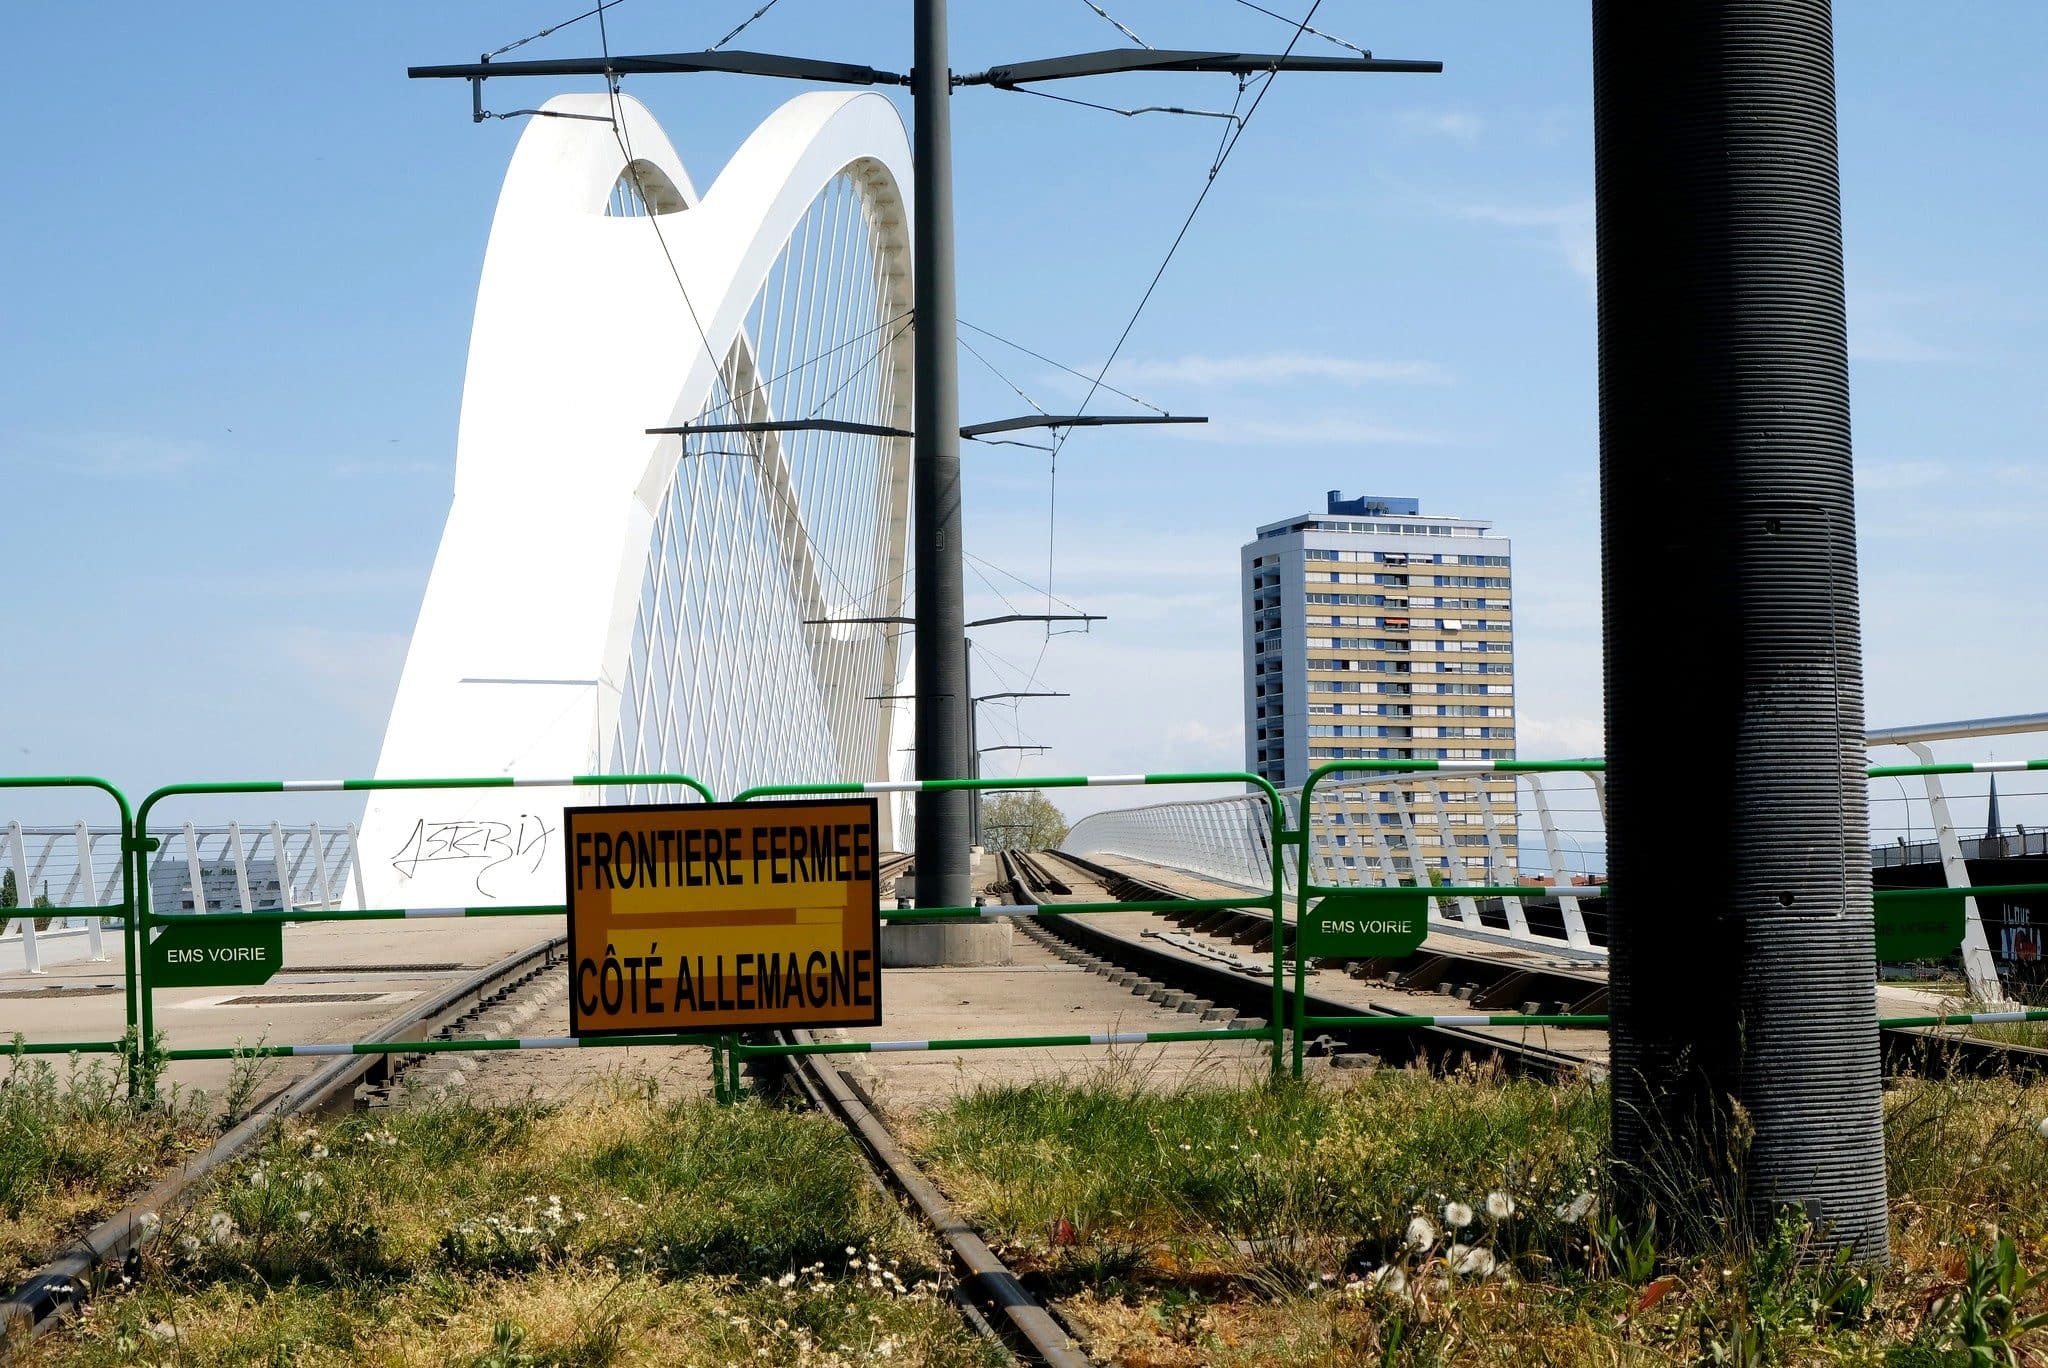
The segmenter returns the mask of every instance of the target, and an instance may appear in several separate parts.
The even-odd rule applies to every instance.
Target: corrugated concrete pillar
[[[1625,1203],[1660,1202],[1659,1226],[1674,1235],[1725,1199],[1754,1222],[1792,1204],[1869,1259],[1888,1252],[1864,777],[1862,682],[1829,4],[1821,0],[1594,0],[1599,264],[1601,460],[1612,899],[1614,1116],[1617,1176]]]

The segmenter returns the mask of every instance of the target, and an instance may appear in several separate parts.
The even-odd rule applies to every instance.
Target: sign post
[[[572,1035],[582,1037],[880,1024],[881,1012],[875,799],[586,807],[564,811]]]

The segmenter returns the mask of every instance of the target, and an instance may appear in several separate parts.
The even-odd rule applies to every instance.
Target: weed
[[[158,1169],[202,1141],[199,1109],[178,1097],[158,1109],[138,1105],[126,1094],[118,1065],[102,1058],[87,1062],[73,1056],[61,1070],[46,1059],[16,1053],[0,1075],[0,1281],[11,1281],[19,1272],[53,1255],[63,1237],[107,1213]]]
[[[1994,1364],[2019,1368],[2018,1341],[2029,1331],[2048,1326],[2048,1312],[2026,1314],[2020,1309],[2029,1291],[2044,1280],[2042,1274],[2024,1269],[2017,1246],[2010,1237],[2000,1233],[1988,1249],[1969,1250],[1962,1285],[1935,1305],[1933,1319],[1937,1322],[1948,1321],[1972,1368],[1994,1368]]]

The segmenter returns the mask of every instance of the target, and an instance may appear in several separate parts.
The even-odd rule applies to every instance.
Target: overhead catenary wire
[[[645,200],[645,192],[636,169],[637,161],[619,103],[619,78],[610,68],[611,58],[606,17],[607,9],[625,0],[600,0],[594,11],[598,24],[602,57],[606,70],[605,81],[608,101],[612,112],[614,136],[625,162],[626,174],[632,176],[635,190]],[[713,368],[713,397],[723,390],[731,403],[730,384],[725,373],[726,363],[713,348],[660,224],[660,215],[649,211],[644,217],[650,225],[695,331]]]
[[[1302,26],[1304,31],[1365,58],[1373,56],[1370,50],[1328,32],[1309,26],[1304,22]],[[1234,0],[1238,5],[1290,25],[1297,22],[1287,16],[1257,3],[1253,0]]]
[[[1060,362],[1051,357],[1002,335],[963,319],[959,320],[961,326],[1079,379],[1086,381],[1093,380],[1088,373]],[[1160,415],[1167,417],[1169,410],[1106,383],[1100,383],[1100,388]]]
[[[746,19],[734,27],[716,42],[710,45],[709,51],[717,51],[738,36],[756,21],[760,19],[776,6],[779,0],[767,0]]]
[[[1176,106],[1159,106],[1123,107],[1058,94],[1028,85],[1021,85],[1011,88],[1015,92],[1128,117],[1151,113],[1224,119],[1235,122],[1238,116],[1233,112],[1194,109]]]
[[[625,0],[604,0],[600,4],[569,19],[563,20],[496,49],[486,55],[486,60],[506,54],[537,40],[550,36],[556,32],[592,17],[601,17],[601,12],[608,7],[615,7]]]
[[[971,355],[1002,383],[1039,414],[1049,413],[1044,407],[984,355],[963,338],[958,338],[958,345]]]
[[[1127,26],[1112,15],[1101,5],[1094,0],[1082,0],[1083,4],[1101,18],[1112,26],[1121,34],[1138,47],[1151,50],[1153,46],[1146,42]]]
[[[1092,381],[1076,412],[1085,412],[1131,335],[1213,189],[1218,178],[1272,87],[1279,68],[1279,62],[1266,72],[1242,118],[1234,116],[1205,175],[1202,186],[1113,345]],[[1074,430],[1069,429],[1055,437],[1054,449],[1049,460],[1047,593],[1050,602],[1056,533],[1058,456]],[[1322,0],[1312,0],[1306,14],[1295,23],[1294,31],[1280,57],[1280,64],[1293,54],[1320,8]],[[1241,103],[1251,83],[1240,76],[1237,101]],[[1039,657],[1040,667],[1053,633],[1048,629]],[[1031,681],[1036,681],[1036,667]]]

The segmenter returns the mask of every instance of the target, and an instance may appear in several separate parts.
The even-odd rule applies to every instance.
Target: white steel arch
[[[636,100],[595,95],[557,97],[526,129],[506,173],[482,269],[461,413],[454,497],[376,769],[380,777],[688,771],[725,797],[747,783],[871,778],[903,772],[909,711],[873,700],[900,691],[908,646],[890,626],[807,625],[807,620],[900,616],[907,589],[908,441],[835,432],[652,438],[644,430],[696,422],[826,417],[903,429],[910,427],[909,149],[895,108],[879,94],[815,93],[792,99],[758,128],[702,197],[660,127]],[[672,795],[553,787],[372,794],[362,826],[364,876],[372,906],[560,901],[558,830],[564,804]],[[885,812],[886,843],[902,817]]]

